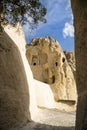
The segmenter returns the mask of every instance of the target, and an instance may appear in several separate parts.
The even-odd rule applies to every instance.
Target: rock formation
[[[76,123],[76,130],[87,130],[87,59],[86,61],[87,53],[87,0],[71,0],[71,3],[74,16],[74,20],[75,34],[75,46],[76,62],[76,80],[77,84],[78,100],[77,110]]]
[[[10,25],[6,26],[4,29],[5,31],[10,37],[14,42],[13,44],[16,44],[18,48],[18,49],[20,52],[20,53],[22,60],[25,71],[28,84],[29,93],[30,97],[29,98],[30,102],[29,109],[31,115],[31,119],[37,118],[38,112],[37,107],[35,94],[34,83],[33,76],[29,65],[25,54],[26,52],[26,43],[23,31],[22,32],[22,28],[20,24],[19,23],[14,27]]]
[[[4,28],[4,32],[0,34],[0,85],[0,117],[0,129],[4,130],[17,128],[18,129],[32,119],[34,120],[39,119],[39,112],[37,106],[39,106],[49,108],[53,108],[72,110],[72,104],[70,105],[71,107],[69,107],[60,103],[58,105],[55,101],[71,101],[75,102],[76,100],[76,94],[75,83],[74,78],[72,78],[73,74],[70,67],[69,67],[65,56],[63,53],[61,48],[55,40],[51,38],[45,38],[46,42],[46,45],[42,39],[42,44],[38,44],[41,46],[37,46],[37,42],[32,44],[32,49],[34,46],[34,54],[30,49],[31,53],[30,55],[29,51],[27,51],[28,55],[28,59],[33,53],[33,58],[32,63],[30,60],[31,67],[37,67],[35,68],[34,69],[37,74],[37,79],[40,77],[40,81],[34,80],[33,77],[32,73],[25,54],[26,50],[25,46],[26,44],[22,30],[21,26],[17,25],[16,27],[11,27],[13,26],[9,25],[5,27]],[[38,72],[40,74],[41,71],[42,75],[39,75],[38,76]],[[73,87],[71,86],[71,82],[73,82]],[[71,75],[67,75],[67,70],[69,74]],[[36,50],[35,48],[36,46],[37,48]],[[42,50],[40,49],[43,48]],[[47,54],[49,53],[50,55]],[[44,83],[41,82],[46,82]],[[54,99],[55,96],[55,100]]]
[[[24,66],[21,58],[26,59],[26,58],[23,58],[24,53],[21,54],[19,51],[20,49],[16,47],[18,46],[22,44],[18,45],[17,42],[18,42],[20,38],[16,40],[16,43],[13,42],[5,32],[1,33],[0,34],[0,129],[2,130],[6,130],[14,127],[23,125],[24,124],[29,120],[30,120],[30,115],[28,110],[29,104],[29,97],[28,90],[28,86],[26,79],[26,75],[27,73],[25,73]],[[77,109],[76,126],[76,130],[86,130],[87,128],[87,79],[86,81],[87,73],[87,59],[86,61],[87,53],[87,0],[71,0],[74,17],[75,35],[75,44],[76,64],[76,70],[77,68],[76,76],[78,95],[78,105]],[[48,61],[49,57],[48,58],[46,54],[44,54],[45,58],[43,61],[42,58],[40,63],[43,67],[47,68],[53,66],[53,62],[54,63],[56,67],[57,67],[62,64],[61,68],[66,63],[67,65],[66,57],[65,59],[63,52],[61,56],[57,52],[57,56],[56,63],[55,61],[55,57],[54,60],[49,60],[50,65],[44,61]],[[43,82],[46,82],[52,85],[53,85],[58,78],[60,82],[62,77],[67,80],[68,79],[61,76],[60,78],[59,74],[56,79],[55,76],[56,78],[55,73],[56,75],[58,71],[60,75],[61,75],[60,71],[58,70],[64,70],[58,68],[56,73],[55,71],[56,70],[51,68],[50,70],[48,68],[46,72],[43,73],[47,73],[46,78],[45,78],[43,74],[44,80]],[[31,59],[32,61],[31,67],[31,69],[34,64],[34,67],[39,66],[38,59],[37,61],[38,54],[36,50],[34,55],[33,60],[31,58],[30,62],[31,64]],[[52,53],[54,52],[52,51],[56,49],[55,44],[50,50],[50,46],[49,49]],[[13,30],[10,30],[10,34],[15,37],[16,33],[14,35]],[[31,53],[27,52],[27,57],[31,57]],[[61,90],[67,90],[66,87],[63,89],[61,84]],[[36,47],[37,43],[34,43],[34,48]],[[29,76],[33,74],[32,73],[28,73],[28,77]],[[46,51],[44,50],[45,51],[41,51],[41,53],[46,53]],[[52,58],[56,54],[52,55],[50,54]],[[70,68],[68,72],[70,72],[72,68],[68,67]],[[55,98],[59,100],[59,96]],[[51,46],[51,43],[46,45]],[[9,28],[6,32],[8,31],[8,35],[9,33]],[[60,59],[62,59],[57,61],[58,57]],[[28,84],[29,83],[31,83],[31,79],[30,82],[28,80]],[[66,71],[65,71],[61,72],[64,73],[64,75]],[[39,52],[38,46],[37,48],[38,52]],[[29,91],[30,93],[32,89],[30,89]],[[36,99],[33,97],[32,95],[32,99]],[[44,49],[47,49],[45,47],[44,45]],[[55,90],[60,90],[60,88]],[[36,67],[36,71],[37,73],[37,69]],[[47,76],[48,74],[48,78],[47,80]],[[72,92],[75,90],[74,88]],[[41,57],[43,58],[42,54]],[[59,93],[55,94],[58,95]],[[48,71],[48,69],[49,70],[49,74]],[[57,62],[60,61],[62,62]],[[28,72],[28,67],[27,70]],[[38,73],[39,75],[39,70]],[[72,98],[67,98],[70,99]],[[20,42],[21,43],[21,39]]]
[[[21,56],[19,50],[15,44],[9,36],[4,32],[3,31],[0,35],[0,130],[9,130],[10,128],[19,127],[26,124],[26,123],[30,121],[29,104],[29,94],[27,81],[25,72]]]
[[[6,130],[11,128],[11,130],[13,130],[15,126],[18,130],[22,125],[24,125],[30,121],[31,119],[35,119],[39,117],[38,112],[36,101],[36,99],[34,85],[34,81],[31,70],[25,55],[26,50],[25,47],[26,44],[23,32],[21,27],[18,23],[18,25],[14,27],[10,25],[4,27],[4,32],[0,33],[0,75],[0,129],[2,130]]]
[[[64,53],[68,62],[69,66],[71,67],[72,71],[74,73],[74,77],[76,75],[76,71],[75,58],[75,53],[71,51],[64,51]]]
[[[42,38],[33,39],[29,45],[27,45],[26,55],[33,73],[34,78],[40,81],[45,83],[50,84],[52,90],[54,94],[54,97],[56,101],[76,101],[77,94],[76,93],[76,86],[75,81],[72,70],[71,69],[63,52],[57,41],[50,37],[46,37]]]

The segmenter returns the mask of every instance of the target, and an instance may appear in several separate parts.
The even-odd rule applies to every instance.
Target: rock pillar
[[[77,114],[76,117],[76,130],[87,130],[87,58],[86,60],[87,56],[87,0],[71,0],[71,4],[74,16],[74,20],[75,34],[75,47],[76,63],[76,80],[77,84],[78,98]]]
[[[14,43],[5,32],[2,32],[0,35],[0,130],[9,130],[10,128],[12,129],[16,127],[18,128],[19,127],[26,124],[30,119],[29,106],[29,93],[27,81],[25,72],[21,57],[20,53],[17,47]]]

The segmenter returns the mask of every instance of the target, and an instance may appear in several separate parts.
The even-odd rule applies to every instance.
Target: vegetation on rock
[[[39,0],[0,0],[0,27],[2,23],[5,24],[9,22],[13,24],[14,25],[18,22],[20,22],[22,25],[28,23],[33,27],[33,26],[38,24],[39,20],[40,21],[45,23],[46,21],[45,17],[46,13],[46,9]]]

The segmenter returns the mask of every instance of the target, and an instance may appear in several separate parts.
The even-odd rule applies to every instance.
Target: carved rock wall
[[[26,75],[28,85],[29,93],[30,96],[29,99],[30,102],[29,109],[31,116],[32,119],[36,118],[38,114],[36,113],[38,113],[36,99],[35,95],[34,82],[33,77],[29,64],[27,60],[26,56],[25,52],[26,54],[26,43],[23,31],[22,32],[22,28],[20,24],[19,23],[15,26],[17,27],[14,27],[10,25],[9,25],[4,28],[6,32],[14,42],[14,44],[16,44],[20,52],[20,53],[22,60]]]
[[[19,127],[25,124],[29,121],[30,121],[29,105],[29,95],[30,97],[28,90],[28,86],[25,72],[21,56],[19,50],[15,44],[9,36],[4,32],[3,31],[0,35],[0,129],[2,130],[6,130],[12,128]]]
[[[71,0],[71,3],[74,16],[74,20],[75,34],[75,46],[76,62],[76,81],[77,85],[78,99],[77,111],[76,122],[76,130],[86,130],[87,128],[87,59],[86,61],[87,53],[87,1],[85,0],[81,1],[83,0]]]
[[[75,58],[75,53],[71,51],[64,51],[64,53],[68,62],[68,63],[70,66],[73,72],[76,71]]]
[[[54,95],[52,90],[50,86],[50,84],[48,84],[41,82],[37,80],[34,80],[35,86],[35,92],[37,104],[38,107],[45,108],[56,109],[65,111],[69,112],[70,111],[75,111],[76,109],[75,102],[73,101],[74,102],[68,101],[68,102],[64,100],[65,101],[61,101],[57,102],[54,100]],[[37,121],[37,118],[36,119]]]
[[[56,101],[63,100],[67,100],[76,101],[77,96],[76,91],[76,86],[75,81],[72,70],[71,69],[63,52],[57,41],[50,37],[46,37],[42,38],[34,39],[28,46],[27,44],[27,48],[26,55],[33,73],[34,78],[45,83],[50,84],[52,90],[54,94],[54,97]]]
[[[64,53],[68,62],[69,66],[71,67],[72,71],[74,74],[75,77],[76,75],[76,68],[75,57],[75,53],[71,51],[64,51]]]
[[[33,76],[25,54],[26,50],[25,46],[26,44],[24,36],[22,29],[22,28],[19,24],[15,27],[9,25],[5,27],[4,28],[4,32],[2,33],[0,33],[0,68],[0,129],[3,130],[18,128],[17,129],[23,125],[25,125],[29,121],[32,119],[38,118],[38,112],[36,100],[35,91],[35,86]]]

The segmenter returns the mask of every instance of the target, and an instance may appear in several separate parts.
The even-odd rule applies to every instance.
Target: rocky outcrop
[[[0,129],[2,130],[6,130],[11,128],[13,130],[15,126],[17,130],[18,129],[27,123],[32,119],[34,119],[38,118],[38,111],[37,107],[36,100],[34,85],[34,81],[31,70],[25,55],[26,50],[25,47],[26,44],[23,32],[21,27],[18,23],[18,25],[14,27],[10,25],[4,27],[4,29],[3,33],[0,33],[0,75]]]
[[[15,44],[9,36],[4,32],[3,31],[0,35],[0,129],[3,130],[8,130],[11,128],[19,127],[25,124],[31,120],[29,110],[29,94],[28,85],[24,68],[21,56],[19,50]]]
[[[76,74],[76,70],[75,57],[75,53],[71,51],[64,51],[64,53],[68,62],[69,66],[71,67],[72,71],[74,73],[74,77]]]
[[[75,111],[76,109],[75,101],[69,101],[65,100],[67,101],[64,100],[57,102],[54,100],[54,95],[52,90],[50,84],[48,84],[41,82],[37,80],[34,80],[35,86],[35,92],[37,104],[37,106],[41,108],[56,109],[69,112],[70,111]],[[36,120],[34,121],[37,121],[37,117]]]
[[[75,46],[76,62],[76,80],[77,84],[78,100],[77,110],[76,125],[76,130],[86,130],[87,128],[87,59],[86,61],[87,53],[87,1],[85,0],[81,1],[83,0],[71,0],[71,3],[74,16],[74,20],[75,34]]]
[[[29,65],[25,54],[26,52],[26,43],[23,31],[22,32],[22,28],[20,24],[19,23],[14,27],[10,25],[6,26],[4,29],[5,31],[10,37],[14,42],[13,44],[17,44],[15,45],[17,46],[21,56],[24,68],[26,75],[28,85],[29,93],[30,97],[29,98],[30,103],[29,108],[30,113],[31,117],[31,119],[37,118],[38,114],[36,113],[38,113],[36,99],[35,95],[34,82],[32,73]]]
[[[50,86],[55,84],[57,80],[52,74],[54,75],[55,73],[55,68],[53,68],[52,73],[50,70],[49,73],[50,78],[51,79],[47,80],[48,72],[48,63],[45,64],[46,61],[48,61],[47,54],[44,53],[47,51],[43,52],[42,50],[40,62],[44,69],[44,63],[47,71],[44,71],[44,75],[43,75],[45,78],[45,73],[46,75],[46,79],[44,78],[44,81],[49,83],[50,84],[40,82],[33,79],[33,76],[29,65],[25,55],[26,50],[25,46],[26,44],[22,30],[21,26],[17,25],[16,27],[11,27],[13,26],[9,25],[5,27],[4,28],[4,32],[0,34],[0,82],[0,129],[5,130],[9,129],[10,130],[10,128],[13,130],[14,128],[18,129],[24,125],[29,121],[32,119],[35,120],[40,118],[39,113],[37,106],[39,106],[49,108],[57,108],[63,110],[67,110],[69,111],[73,109],[72,105],[67,106],[62,104],[62,103],[57,104],[54,99],[53,90],[53,86]],[[49,46],[49,49],[53,49],[50,51],[55,55],[50,55],[54,57],[59,56],[59,55],[56,50],[56,53],[52,52],[54,51],[56,46],[58,45],[52,45],[55,47],[51,48]],[[33,64],[35,67],[37,63],[39,64],[35,56],[33,60]],[[57,69],[58,63],[54,58],[54,63]],[[60,60],[62,65],[65,61],[64,57]],[[53,58],[51,61],[51,58],[49,64],[53,64]],[[48,45],[47,45],[45,49],[46,49]],[[54,66],[49,66],[52,67]]]
[[[52,38],[50,37],[43,37],[45,38],[40,38],[32,40],[30,44],[28,45],[27,46],[26,55],[30,65],[31,69],[33,73],[34,78],[45,83],[50,84],[52,91],[53,91],[55,100],[58,101],[76,101],[77,98],[76,89],[75,79],[74,78],[73,73],[69,65],[68,64],[67,60],[58,42]]]

